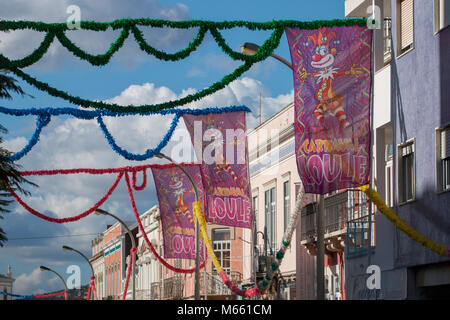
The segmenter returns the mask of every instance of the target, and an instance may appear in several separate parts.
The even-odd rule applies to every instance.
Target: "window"
[[[334,276],[334,294],[335,300],[340,300],[341,296],[340,285],[340,276],[336,276],[335,278]]]
[[[230,229],[213,229],[212,233],[213,243],[213,249],[216,256],[220,264],[225,272],[229,275],[231,274],[231,252]],[[218,274],[213,264],[212,269],[214,274]]]
[[[254,212],[254,224],[256,228],[257,231],[258,229],[258,220],[257,222],[258,214],[258,196],[254,196],[252,199],[252,205]]]
[[[290,185],[289,180],[283,183],[283,200],[284,220],[284,229],[285,231],[287,227],[289,222],[290,212]]]
[[[386,144],[385,155],[385,195],[386,205],[389,207],[393,207],[393,173],[392,166],[393,152],[393,148],[392,144],[388,144],[387,146]]]
[[[414,0],[398,0],[397,10],[398,14],[397,13],[398,21],[397,25],[398,45],[398,53],[401,54],[405,52],[413,47],[414,39]]]
[[[450,190],[450,124],[447,127],[437,130],[438,145],[436,149],[438,150],[438,157],[437,162],[438,168],[437,173],[438,171],[438,190],[441,191]]]
[[[267,240],[268,247],[267,249],[269,255],[271,251],[274,251],[276,247],[276,223],[275,216],[276,212],[276,208],[275,187],[265,191],[265,223],[267,235]]]
[[[434,0],[434,18],[435,32],[438,32],[449,25],[450,23],[450,5],[447,0]]]
[[[399,191],[400,203],[405,203],[408,201],[414,200],[415,196],[415,172],[414,141],[411,141],[399,146]]]

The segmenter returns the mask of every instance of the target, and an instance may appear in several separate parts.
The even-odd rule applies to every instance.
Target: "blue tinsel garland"
[[[50,123],[52,116],[66,115],[70,115],[80,119],[89,120],[96,119],[111,148],[116,152],[128,160],[143,161],[152,157],[159,153],[168,143],[179,121],[179,118],[184,114],[202,115],[212,113],[224,113],[240,111],[251,111],[245,106],[236,106],[208,108],[202,109],[165,109],[153,112],[145,113],[122,113],[105,110],[93,110],[91,111],[72,108],[45,108],[39,109],[35,108],[23,109],[11,109],[0,106],[0,113],[15,116],[24,116],[37,115],[36,129],[33,135],[30,139],[25,147],[20,151],[12,155],[5,157],[8,161],[15,161],[20,159],[28,153],[36,145],[39,140],[40,135],[43,128]],[[117,145],[112,135],[111,135],[103,121],[102,116],[111,116],[116,117],[120,116],[141,115],[150,115],[153,114],[166,115],[175,114],[168,131],[157,146],[153,149],[149,149],[143,154],[135,154],[131,153]]]

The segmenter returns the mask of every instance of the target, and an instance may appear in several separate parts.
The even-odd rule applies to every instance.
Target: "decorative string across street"
[[[65,31],[77,32],[68,28],[66,23],[48,23],[28,21],[0,21],[0,31],[25,30],[32,30],[46,33],[43,42],[29,55],[19,60],[11,60],[0,53],[0,68],[9,70],[31,85],[53,96],[58,97],[84,108],[93,108],[109,110],[120,113],[139,112],[146,113],[181,106],[200,99],[224,88],[251,68],[253,64],[265,60],[277,48],[286,27],[310,29],[329,26],[366,25],[366,19],[341,19],[326,21],[303,22],[292,20],[282,20],[267,22],[232,21],[216,22],[195,20],[187,21],[176,21],[145,19],[122,19],[111,22],[80,21],[81,29],[100,32],[105,31],[109,28],[113,30],[122,30],[117,40],[113,42],[104,54],[92,55],[81,49],[65,36]],[[232,72],[203,90],[186,96],[180,99],[152,105],[126,106],[81,98],[51,86],[34,78],[20,69],[37,63],[48,50],[55,37],[68,50],[77,57],[95,66],[102,66],[108,63],[110,59],[123,45],[131,31],[141,50],[161,60],[168,61],[177,61],[188,57],[202,42],[207,31],[209,31],[221,49],[232,59],[245,62]],[[148,45],[138,27],[164,27],[180,29],[199,28],[197,35],[186,48],[172,54],[166,53]],[[273,30],[272,34],[257,51],[254,55],[249,56],[233,50],[227,44],[219,31],[238,27],[250,30]]]
[[[81,49],[65,35],[69,30],[66,23],[49,23],[26,21],[0,21],[0,31],[23,30],[32,30],[45,33],[43,41],[31,54],[21,59],[11,60],[0,53],[0,68],[10,71],[31,85],[53,96],[58,97],[75,104],[82,108],[96,108],[97,110],[82,110],[74,108],[13,109],[0,107],[0,113],[15,116],[36,116],[36,129],[26,146],[20,151],[5,158],[10,161],[19,160],[29,152],[37,143],[43,128],[49,124],[52,116],[68,115],[87,120],[96,119],[108,142],[114,151],[129,160],[143,161],[157,155],[168,143],[178,123],[180,117],[186,114],[199,115],[240,111],[250,111],[246,106],[233,106],[222,108],[190,109],[173,109],[212,94],[223,88],[239,77],[256,63],[269,57],[277,47],[286,28],[313,29],[337,26],[365,26],[368,19],[352,19],[306,22],[283,20],[260,23],[244,21],[231,21],[217,22],[193,20],[189,21],[175,21],[144,19],[122,19],[111,22],[98,22],[84,21],[80,23],[81,29],[93,31],[121,30],[118,37],[104,54],[92,55]],[[126,39],[132,34],[142,51],[164,61],[177,61],[186,58],[201,45],[207,32],[210,32],[216,43],[231,59],[244,62],[231,73],[204,89],[176,100],[155,104],[121,106],[117,104],[91,100],[75,96],[41,81],[22,71],[23,68],[33,65],[43,57],[55,39],[75,56],[95,66],[105,66],[114,54],[123,46]],[[91,169],[87,168],[73,169],[22,171],[21,176],[44,175],[61,175],[87,173],[96,175],[103,174],[117,174],[115,180],[103,196],[90,208],[74,216],[63,218],[52,218],[28,206],[7,184],[7,189],[19,204],[29,212],[37,217],[53,223],[65,223],[78,221],[98,209],[110,196],[124,175],[131,206],[146,244],[154,255],[164,266],[177,273],[193,273],[195,268],[185,269],[174,267],[159,255],[147,237],[137,210],[132,190],[144,190],[147,183],[146,169],[173,167],[176,164],[148,164],[145,165],[103,169]],[[157,146],[141,154],[133,154],[118,146],[102,119],[106,116],[152,115],[174,115],[169,129]],[[199,202],[194,202],[193,211],[199,223],[201,233],[213,262],[223,282],[236,294],[245,297],[251,297],[264,294],[280,265],[291,240],[306,198],[303,184],[301,184],[294,211],[291,215],[289,225],[284,234],[281,246],[269,270],[262,281],[253,288],[242,290],[232,283],[221,266],[215,255],[206,231],[206,221]],[[147,43],[139,27],[147,27],[160,28],[164,27],[180,29],[198,28],[197,34],[187,47],[172,54],[156,49]],[[227,44],[220,31],[234,28],[246,28],[250,30],[272,30],[271,35],[257,51],[254,55],[249,56],[235,51]],[[409,226],[384,204],[375,191],[364,186],[360,187],[395,226],[406,233],[409,237],[443,256],[450,256],[450,247],[428,239]],[[0,294],[24,298],[41,298],[61,294],[67,295],[66,291],[44,295],[16,295],[0,291]],[[132,261],[130,261],[122,300],[126,297]],[[136,176],[140,172],[144,173],[141,185],[137,185]],[[95,289],[92,278],[88,296]],[[184,163],[184,167],[198,164]],[[204,260],[199,268],[206,266]],[[132,259],[134,249],[129,253]]]
[[[15,116],[22,116],[37,115],[35,131],[24,148],[20,151],[12,155],[5,157],[12,162],[20,159],[28,153],[38,142],[42,129],[50,123],[52,116],[65,115],[70,115],[80,119],[89,120],[96,119],[103,133],[112,149],[123,157],[128,160],[141,161],[146,160],[153,157],[161,151],[166,146],[178,124],[180,117],[184,114],[191,114],[198,115],[212,113],[225,113],[239,111],[244,111],[248,112],[251,110],[245,106],[235,106],[198,109],[177,109],[161,110],[145,114],[139,113],[119,113],[106,110],[94,110],[90,111],[71,108],[45,108],[39,109],[35,108],[25,109],[11,109],[0,106],[0,113]],[[114,117],[136,115],[149,115],[153,114],[164,115],[174,114],[171,124],[167,132],[157,146],[148,150],[142,154],[135,154],[131,153],[117,145],[115,140],[107,128],[103,120],[102,116],[109,116]]]

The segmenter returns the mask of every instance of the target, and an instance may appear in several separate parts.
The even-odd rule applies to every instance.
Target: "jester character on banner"
[[[157,192],[163,234],[164,250],[164,258],[170,258],[195,259],[195,230],[192,207],[193,202],[196,201],[194,188],[188,177],[177,166],[162,168],[152,168],[153,175]],[[203,202],[204,195],[200,170],[199,165],[183,166],[183,167],[193,179],[198,189],[200,201]],[[200,242],[200,259],[203,260],[204,246],[203,239]]]
[[[201,164],[201,172],[206,195],[206,220],[211,223],[246,228],[251,228],[252,220],[248,173],[246,130],[246,119],[244,111],[224,113],[211,113],[204,115],[183,114],[183,118],[191,137],[197,159]]]
[[[286,33],[289,44],[293,68],[295,95],[295,140],[297,163],[300,176],[308,193],[323,194],[336,190],[363,185],[369,183],[370,117],[372,73],[372,31],[366,27],[354,26],[342,26],[340,27],[324,27],[316,30],[286,29]]]

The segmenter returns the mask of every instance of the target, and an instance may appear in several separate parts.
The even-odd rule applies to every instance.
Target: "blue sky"
[[[220,79],[239,65],[226,56],[208,35],[202,45],[188,58],[179,62],[161,62],[140,52],[133,39],[129,38],[107,67],[93,67],[71,55],[58,44],[53,45],[42,61],[24,70],[33,76],[58,88],[89,99],[110,100],[125,104],[137,104],[161,102],[180,95],[185,90],[199,90]],[[11,20],[39,20],[49,22],[66,22],[66,7],[73,3],[80,7],[82,20],[109,21],[120,18],[134,18],[147,17],[174,20],[198,19],[215,21],[234,20],[245,20],[262,22],[282,19],[309,20],[344,18],[344,1],[329,0],[311,1],[267,1],[263,0],[231,1],[115,1],[99,0],[94,2],[85,0],[75,1],[42,0],[38,3],[25,0],[10,0],[3,6],[0,19]],[[46,265],[64,274],[68,265],[77,264],[81,267],[83,284],[89,281],[89,268],[76,255],[60,250],[62,244],[73,246],[90,256],[89,242],[95,236],[76,236],[82,234],[95,234],[104,230],[110,220],[91,215],[79,222],[64,225],[54,224],[36,218],[14,204],[10,211],[0,222],[10,239],[37,237],[50,237],[54,238],[10,240],[0,250],[0,273],[5,274],[10,263],[16,280],[15,291],[22,294],[31,294],[61,289],[61,285],[53,276],[35,270],[41,265]],[[115,167],[138,163],[125,160],[111,150],[95,122],[60,117],[54,118],[49,126],[44,129],[41,140],[30,153],[17,162],[26,170],[85,167]],[[292,101],[293,85],[291,70],[273,58],[259,63],[224,90],[199,102],[197,106],[224,106],[232,104],[245,104],[253,110],[257,109],[261,93],[264,119]],[[88,208],[99,199],[115,177],[91,177],[83,175],[70,177],[32,178],[41,188],[31,188],[32,197],[26,199],[32,206],[50,215],[61,217],[74,215]],[[143,118],[130,117],[126,119],[107,119],[106,123],[120,145],[132,152],[142,152],[158,143],[170,119],[161,117]],[[20,151],[34,130],[35,118],[16,118],[0,114],[0,123],[9,129],[4,146],[13,151]],[[44,36],[23,32],[7,34],[0,34],[0,52],[10,57],[21,57],[32,51]],[[19,81],[25,91],[35,98],[14,96],[13,101],[1,100],[0,105],[15,108],[38,107],[76,107],[63,100],[51,97]],[[187,45],[194,35],[193,31],[165,34],[148,30],[144,33],[149,42],[169,52],[173,52]],[[100,35],[81,33],[70,38],[91,53],[102,53],[116,34],[111,32]],[[103,207],[126,220],[134,220],[123,182]],[[270,33],[237,29],[223,32],[223,36],[233,49],[238,50],[243,42],[263,43]],[[146,190],[135,195],[141,213],[157,203],[152,178]],[[284,35],[275,53],[290,60],[286,37]],[[256,119],[249,113],[247,120],[249,127],[256,125]]]

